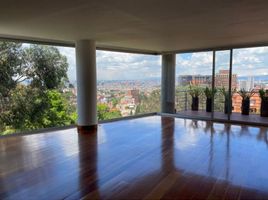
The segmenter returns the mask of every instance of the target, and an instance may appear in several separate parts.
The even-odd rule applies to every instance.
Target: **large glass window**
[[[230,52],[231,51],[228,50],[224,51],[216,51],[215,56],[215,78],[214,76],[215,84],[214,83],[216,92],[214,98],[214,118],[219,119],[228,119],[228,109],[230,113],[231,112],[229,100],[229,96],[232,95],[232,91],[231,93],[229,92],[230,72]],[[234,85],[232,86],[232,90],[234,90],[236,86],[235,84],[236,80],[236,76],[234,74],[233,78],[232,76]]]
[[[268,70],[267,66],[268,62],[268,47],[258,47],[256,48],[252,48],[234,49],[233,58],[233,75],[237,75],[237,91],[233,97],[232,102],[233,109],[233,113],[231,117],[232,120],[237,120],[241,119],[252,122],[257,122],[268,123],[268,102],[268,93],[266,94],[268,87]],[[263,91],[263,95],[259,95],[262,93]]]
[[[29,44],[23,43],[5,42],[1,41],[0,44],[0,135],[16,133],[45,128],[62,126],[74,124],[76,120],[76,89],[74,57],[74,48],[55,47],[55,46]]]
[[[44,45],[37,45],[25,43],[4,42],[0,42],[0,131],[0,135],[25,132],[38,129],[63,126],[75,124],[77,117],[76,108],[77,104],[76,97],[76,90],[77,86],[76,81],[75,52],[75,48],[60,47]],[[161,71],[160,64],[160,56],[136,54],[112,52],[108,51],[97,51],[97,81],[98,121],[140,114],[160,111],[160,77]]]
[[[215,51],[214,56],[215,63],[213,67],[213,57],[211,52],[187,53],[177,55],[176,78],[176,108],[179,115],[194,117],[209,117],[210,112],[213,119],[237,121],[243,123],[250,122],[268,124],[268,70],[267,66],[268,62],[268,47],[256,47],[254,48],[245,48]],[[210,100],[207,96],[214,96],[214,103],[210,110],[208,107]]]
[[[212,52],[200,52],[198,53],[191,53],[177,54],[176,57],[176,109],[177,113],[181,115],[190,116],[211,117],[212,107],[211,94],[212,96],[212,64],[213,66]]]
[[[160,111],[160,86],[161,82],[160,78],[161,72],[161,63],[160,56],[136,54],[116,52],[106,51],[97,51],[97,83],[98,117],[99,121],[116,118]]]
[[[25,132],[31,130],[75,124],[77,118],[76,109],[76,81],[75,48],[60,47],[45,45],[37,45],[25,43],[1,42],[0,44],[0,135]],[[215,51],[215,65],[213,69],[213,52],[184,53],[176,55],[176,109],[177,113],[184,116],[230,120],[245,122],[268,123],[268,47],[260,47],[256,48],[245,48],[221,51]],[[98,117],[99,121],[135,115],[160,111],[161,63],[161,56],[113,52],[109,51],[97,51],[97,87]]]

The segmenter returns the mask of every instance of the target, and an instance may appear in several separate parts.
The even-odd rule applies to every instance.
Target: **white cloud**
[[[160,62],[160,56],[148,55],[136,54],[124,53],[105,51],[97,51],[96,59],[97,65],[97,80],[129,80],[149,78],[160,77],[161,73]],[[61,53],[67,57],[69,65],[68,76],[70,81],[74,82],[76,79],[75,48],[58,47]]]
[[[103,51],[97,51],[97,76],[98,80],[131,80],[140,79],[153,78],[160,77],[161,73],[160,60],[160,56],[149,55],[135,54],[115,52]]]
[[[161,77],[161,56],[135,54],[115,52],[105,51],[97,51],[97,76],[98,80],[128,80]],[[233,72],[240,76],[261,75],[268,75],[268,47],[259,47],[257,48],[235,49],[233,53]],[[176,59],[176,76],[190,74],[204,74],[208,75],[212,74],[212,52],[201,52],[197,53],[177,54]],[[71,81],[76,81],[75,48],[62,47],[58,47],[61,53],[67,57],[69,65],[68,76]],[[229,69],[229,55],[230,51],[216,51],[216,72],[220,69]]]
[[[236,49],[234,50],[233,63],[233,72],[238,74],[242,76],[266,75],[268,71],[268,47],[260,47],[256,48]]]
[[[212,52],[201,52],[199,53],[193,53],[181,54],[177,54],[176,59],[176,76],[180,75],[199,74],[211,74],[212,68]]]
[[[264,75],[268,74],[268,47],[259,47],[257,48],[235,49],[233,52],[233,73],[242,76],[249,76]],[[197,74],[210,75],[212,74],[212,52],[201,52],[199,53],[177,54],[176,69],[176,75]],[[216,73],[221,69],[229,69],[230,56],[230,51],[216,51]]]

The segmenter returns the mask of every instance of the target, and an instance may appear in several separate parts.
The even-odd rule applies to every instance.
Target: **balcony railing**
[[[224,108],[225,100],[223,95],[217,92],[214,97],[214,110],[213,114],[210,112],[206,112],[206,97],[203,93],[199,97],[199,107],[198,111],[192,111],[191,105],[192,103],[192,98],[190,94],[190,90],[186,90],[176,89],[176,101],[175,105],[177,114],[182,116],[202,118],[210,118],[213,116],[213,119],[224,120],[228,120],[228,114],[224,113]],[[241,115],[241,100],[237,99],[238,94],[234,95],[232,99],[232,112],[230,115],[230,120],[233,121],[245,124],[252,124],[268,126],[268,117],[261,117],[259,108],[260,101],[254,103],[255,100],[250,104],[250,110],[249,115]],[[254,108],[257,104],[257,108],[258,106],[257,113]],[[254,98],[260,98],[257,96]]]
[[[176,101],[175,105],[176,107],[176,111],[179,112],[184,111],[191,110],[192,98],[189,91],[191,90],[176,90],[176,96],[175,101]],[[224,112],[224,98],[222,95],[218,94],[215,95],[214,104],[214,111],[223,112]],[[206,96],[202,94],[202,95],[199,96],[199,110],[201,111],[205,111],[206,109]]]

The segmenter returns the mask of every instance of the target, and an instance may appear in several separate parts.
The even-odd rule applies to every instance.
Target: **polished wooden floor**
[[[73,129],[24,136],[8,137],[0,139],[0,199],[102,199],[251,199],[268,199],[268,137],[266,128],[223,124],[167,117],[151,116],[136,119],[113,122],[100,125],[97,133],[79,134]]]

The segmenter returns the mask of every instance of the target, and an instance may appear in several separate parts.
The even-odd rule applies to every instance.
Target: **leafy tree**
[[[108,111],[109,113],[109,107],[105,104],[98,104],[97,107],[97,112],[98,120],[105,120],[105,115]]]
[[[19,43],[9,42],[0,42],[0,93],[1,97],[7,97],[10,91],[16,87],[17,83],[24,81],[27,71],[26,62],[24,58],[25,58],[25,52],[22,46],[23,45]]]
[[[104,120],[112,119],[122,117],[122,116],[119,110],[111,110],[104,115]]]
[[[70,91],[64,91],[66,92],[62,93],[61,94],[65,101],[67,101],[68,105],[69,103],[67,110],[68,108],[68,112],[71,113],[76,113],[77,111],[75,103],[75,98],[74,94]],[[76,118],[77,120],[77,117]]]
[[[43,116],[43,123],[45,126],[46,127],[53,127],[66,125],[75,123],[74,119],[72,118],[71,117],[69,112],[68,111],[68,103],[61,93],[56,90],[47,90],[46,93],[45,92],[48,108],[43,112],[45,112]]]
[[[2,96],[7,96],[9,91],[15,88],[17,84],[25,81],[29,82],[34,87],[42,89],[59,89],[63,86],[68,82],[67,73],[68,65],[66,57],[61,55],[59,51],[56,47],[40,45],[32,45],[29,47],[23,47],[22,43],[4,42],[0,42],[0,92]]]
[[[74,106],[68,106],[70,98],[61,92],[63,87],[68,84],[67,72],[68,66],[66,57],[61,55],[58,49],[54,47],[41,45],[33,45],[27,46],[20,43],[6,42],[0,42],[0,130],[2,134],[25,130],[29,130],[41,128],[65,125],[74,123],[77,117]]]
[[[67,81],[68,80],[67,75],[67,71],[68,67],[67,58],[61,55],[59,51],[56,47],[40,45],[31,45],[27,50],[28,61],[29,63],[28,67],[30,67],[29,77],[31,80],[31,84],[32,86],[44,89],[57,89],[62,88]]]
[[[75,118],[68,110],[68,103],[61,93],[55,90],[47,90],[43,92],[38,89],[29,86],[19,85],[16,89],[12,91],[10,100],[9,109],[1,114],[2,120],[6,126],[6,131],[10,130],[16,130],[17,132],[25,130],[32,130],[40,128],[53,127],[66,125],[70,124],[75,123]]]
[[[121,115],[120,111],[116,110],[110,110],[108,106],[108,105],[102,103],[97,105],[98,119],[98,120],[102,121],[100,120],[104,120],[111,119],[121,117]]]
[[[150,95],[140,94],[140,97],[141,103],[137,106],[135,114],[147,113],[152,112],[156,112],[160,111],[160,90],[158,89],[153,91],[152,91]]]
[[[11,94],[9,98],[9,102],[6,106],[6,110],[1,113],[1,121],[9,128],[17,130],[23,130],[41,128],[45,127],[42,122],[43,122],[43,118],[44,112],[48,107],[48,101],[44,93],[39,90],[39,89],[26,86],[22,85],[18,85],[15,89],[11,91]]]

